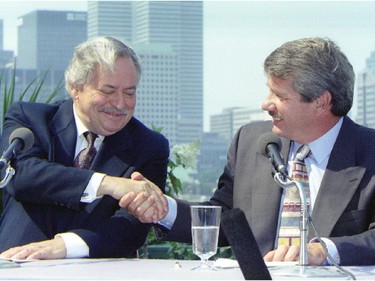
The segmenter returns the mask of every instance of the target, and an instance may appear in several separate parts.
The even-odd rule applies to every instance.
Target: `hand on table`
[[[0,254],[0,257],[10,259],[24,260],[43,259],[61,259],[65,258],[67,253],[64,241],[61,237],[57,236],[54,239],[31,243],[25,245],[12,248],[9,249]]]
[[[281,245],[275,250],[271,251],[264,256],[264,262],[275,262],[286,261],[284,262],[293,261],[299,261],[299,254],[300,248],[297,246],[291,246]],[[308,253],[308,261],[309,265],[321,265],[325,261],[327,257],[320,243],[307,243]]]

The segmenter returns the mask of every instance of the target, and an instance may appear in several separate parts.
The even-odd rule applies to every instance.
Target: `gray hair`
[[[137,54],[133,50],[132,48],[113,37],[97,37],[95,38],[84,42],[75,47],[73,56],[65,72],[65,86],[68,92],[70,92],[70,86],[76,86],[78,87],[86,84],[90,82],[96,70],[100,69],[109,73],[113,72],[116,59],[121,57],[127,57],[131,58],[135,65],[138,76],[138,82],[141,75],[141,69],[140,60]]]
[[[271,53],[266,59],[264,63],[264,69],[267,76],[285,79],[292,78],[292,85],[295,91],[300,94],[303,102],[311,102],[315,100],[326,91],[330,92],[332,96],[332,105],[331,112],[337,116],[343,116],[347,114],[351,108],[353,103],[353,98],[355,75],[352,66],[346,56],[340,49],[337,44],[329,39],[321,38],[304,38],[297,40],[287,42]]]

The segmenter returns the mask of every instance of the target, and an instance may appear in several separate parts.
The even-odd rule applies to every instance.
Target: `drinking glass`
[[[213,269],[208,263],[208,259],[214,255],[215,255],[217,251],[218,239],[220,224],[221,208],[220,206],[211,206],[195,205],[191,207],[191,214],[192,222],[191,220],[192,232],[192,241],[193,251],[195,255],[199,256],[201,260],[201,264],[197,267],[192,269]]]

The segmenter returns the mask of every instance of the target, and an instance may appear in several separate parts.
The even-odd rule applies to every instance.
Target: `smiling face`
[[[110,73],[104,72],[97,69],[91,81],[80,89],[76,88],[71,89],[75,109],[77,114],[84,124],[91,132],[104,136],[109,136],[119,131],[125,127],[133,115],[136,103],[136,91],[138,79],[137,71],[131,58],[121,57],[116,60],[115,65],[114,72]]]
[[[269,91],[267,98],[262,105],[262,109],[268,112],[270,116],[272,116],[273,127],[272,132],[280,136],[303,143],[307,143],[315,138],[315,127],[317,125],[316,103],[314,102],[307,103],[302,101],[300,94],[295,91],[292,86],[292,79],[283,79],[269,76],[267,84]]]

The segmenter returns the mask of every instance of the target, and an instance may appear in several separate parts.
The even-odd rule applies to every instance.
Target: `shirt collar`
[[[85,132],[89,131],[87,127],[86,127],[78,116],[75,109],[74,104],[73,107],[73,112],[76,126],[77,132],[77,138],[80,138]],[[99,134],[98,139],[102,141],[105,138]]]
[[[308,144],[312,152],[312,155],[319,165],[325,158],[329,157],[335,143],[343,122],[343,117],[341,117],[337,123],[326,133],[319,138]],[[300,146],[301,144],[297,142],[293,142],[295,143],[293,147],[292,148],[294,156],[296,152],[296,151]]]

